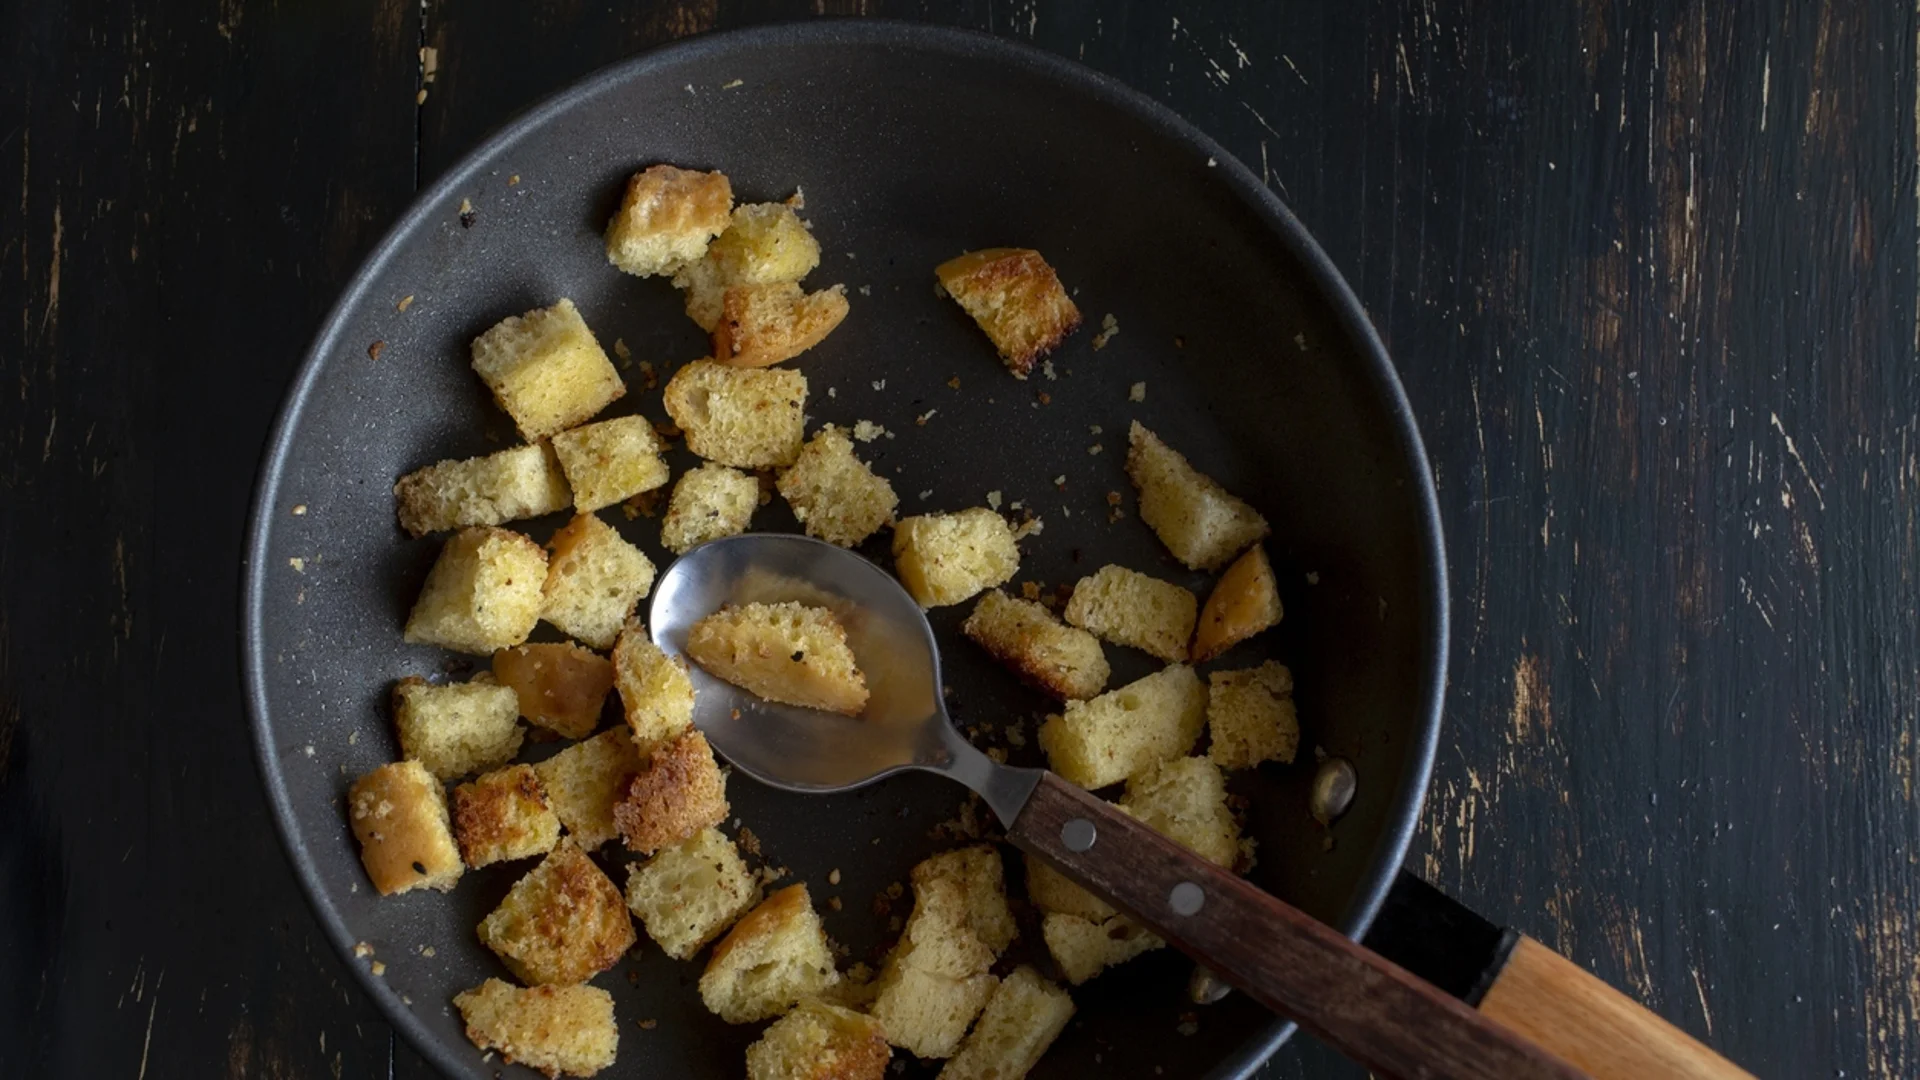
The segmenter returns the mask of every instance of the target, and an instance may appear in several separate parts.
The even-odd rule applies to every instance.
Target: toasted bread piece
[[[1166,942],[1124,916],[1116,915],[1098,922],[1075,915],[1048,913],[1042,919],[1042,935],[1051,954],[1070,983],[1080,985],[1107,968],[1165,946]]]
[[[1137,421],[1131,424],[1126,471],[1139,493],[1139,514],[1178,559],[1192,569],[1213,570],[1229,562],[1245,548],[1269,535],[1269,525],[1259,513],[1202,473]]]
[[[850,308],[842,284],[808,294],[797,283],[785,282],[761,285],[734,285],[723,293],[722,316],[711,333],[714,359],[734,367],[763,367],[792,359],[824,340],[845,318]]]
[[[670,739],[654,745],[647,752],[641,768],[628,782],[623,799],[613,807],[614,821],[628,848],[646,855],[683,842],[722,822],[729,808],[725,795],[725,779],[703,734],[691,728]]]
[[[1023,681],[1063,701],[1091,698],[1103,691],[1111,670],[1098,640],[1085,630],[1064,625],[1038,602],[1013,598],[997,589],[986,592],[961,628],[962,632],[1015,672]]]
[[[828,424],[805,443],[793,465],[778,475],[777,488],[809,535],[847,548],[856,546],[892,521],[898,500],[891,484],[855,455],[852,441],[844,430]]]
[[[992,248],[966,253],[935,268],[939,283],[986,333],[1015,377],[1024,379],[1036,363],[1082,323],[1080,314],[1052,268],[1036,250],[1012,248]]]
[[[1110,642],[1141,649],[1167,663],[1185,661],[1196,618],[1197,600],[1188,589],[1111,563],[1078,582],[1064,612],[1065,620]]]
[[[605,658],[574,643],[544,643],[517,646],[495,652],[492,662],[493,679],[515,692],[519,715],[530,722],[573,740],[587,737],[598,727],[605,700],[615,681],[613,665]]]
[[[434,532],[473,526],[495,525],[563,510],[573,497],[560,464],[546,445],[525,445],[466,460],[444,460],[405,475],[395,485],[399,525],[415,538]]]
[[[1283,612],[1275,578],[1263,547],[1256,544],[1239,557],[1221,577],[1202,609],[1191,648],[1192,662],[1198,664],[1211,660],[1235,645],[1280,622]]]
[[[733,841],[711,826],[677,845],[663,849],[644,863],[630,865],[625,899],[631,912],[641,920],[650,937],[675,959],[686,960],[727,929],[757,902],[759,893],[755,878],[750,874]]]
[[[901,519],[894,528],[893,550],[898,578],[923,609],[954,604],[1010,580],[1019,569],[1020,552],[1011,529],[998,513],[982,506],[952,513],[921,515]]]
[[[544,439],[587,421],[626,392],[622,380],[570,299],[562,299],[552,306],[505,319],[472,342],[472,365],[529,443]]]
[[[618,834],[613,809],[642,765],[632,737],[625,728],[614,728],[575,744],[534,766],[551,805],[574,842],[590,852]]]
[[[612,997],[606,990],[586,985],[519,988],[498,979],[489,979],[480,986],[455,996],[453,1002],[464,1020],[466,1037],[482,1051],[497,1050],[506,1064],[522,1064],[541,1071],[552,1080],[561,1076],[591,1077],[615,1062],[618,1040]]]
[[[657,572],[644,553],[621,537],[617,530],[592,513],[579,514],[549,540],[551,558],[542,586],[541,617],[558,629],[597,649],[610,649],[637,604],[649,592]]]
[[[674,277],[673,284],[685,293],[687,314],[703,329],[712,333],[723,316],[725,292],[733,286],[798,282],[820,263],[820,247],[792,207],[782,203],[741,204],[733,210],[728,228],[711,244],[703,258],[688,265]]]
[[[762,1037],[747,1049],[747,1080],[884,1080],[892,1052],[879,1022],[864,1014],[813,998],[798,1004],[791,1012],[768,1027]]]
[[[541,586],[547,574],[547,557],[538,544],[520,533],[492,527],[473,527],[461,530],[446,542],[427,578],[409,616],[404,635],[408,643],[435,645],[457,651],[483,655],[522,643],[540,618]]]
[[[578,984],[613,966],[635,943],[636,935],[620,892],[593,861],[569,838],[563,838],[546,858],[513,885],[501,903],[477,927],[480,938],[524,984]]]
[[[688,449],[711,461],[744,469],[792,465],[799,453],[804,432],[804,409],[808,389],[806,377],[796,370],[783,368],[761,369],[728,367],[705,359],[690,363],[676,372],[664,390],[665,409],[685,434]]]
[[[681,555],[698,544],[745,531],[759,502],[760,488],[756,477],[722,465],[704,464],[684,473],[675,484],[662,525],[661,546]]]
[[[463,865],[450,828],[443,789],[420,762],[408,760],[381,766],[359,778],[348,792],[349,821],[361,848],[361,859],[376,890],[383,896],[424,888],[450,891],[462,875]]]
[[[970,1034],[939,1074],[940,1080],[1018,1080],[1027,1075],[1066,1026],[1076,1010],[1068,993],[1040,976],[1031,966],[1022,965],[1000,982]]]
[[[688,632],[686,655],[709,673],[768,700],[856,716],[865,706],[869,692],[841,623],[829,609],[792,602],[771,604],[752,603],[739,607],[730,605],[697,621]]]
[[[434,685],[416,676],[399,681],[392,691],[392,706],[403,757],[421,762],[437,780],[445,781],[506,763],[518,752],[523,740],[517,697],[510,688],[498,685],[485,673],[464,684]]]
[[[1190,667],[1176,664],[1086,702],[1068,701],[1062,714],[1048,717],[1039,730],[1039,740],[1053,769],[1065,778],[1090,790],[1121,781],[1150,767],[1190,752],[1205,722],[1207,689]]]
[[[969,1027],[994,992],[999,979],[985,971],[961,978],[948,977],[905,962],[889,962],[878,979],[879,990],[872,1006],[872,1014],[884,1028],[889,1042],[924,1059],[940,1059],[953,1055]]]
[[[636,740],[644,745],[674,737],[691,727],[694,692],[684,661],[677,657],[669,657],[652,642],[643,626],[635,619],[622,632],[613,650],[613,664],[626,720]]]
[[[950,1056],[997,982],[987,971],[1018,931],[1006,901],[1000,855],[989,845],[977,845],[924,859],[911,873],[916,904],[877,982],[871,1011],[881,1022],[890,1041],[924,1058]]]
[[[474,781],[457,786],[452,792],[452,820],[461,855],[468,866],[476,869],[496,862],[529,857],[551,851],[559,839],[561,824],[552,811],[532,765],[518,764],[484,774]]]
[[[748,1023],[778,1015],[804,998],[816,996],[838,982],[832,950],[803,883],[774,892],[740,920],[715,947],[698,985],[706,1007],[729,1023]]]
[[[705,256],[712,239],[728,228],[733,201],[730,183],[724,173],[687,170],[660,163],[634,174],[628,181],[619,209],[609,221],[604,237],[608,261],[627,273],[643,277],[673,274]]]
[[[1292,762],[1297,754],[1300,732],[1293,696],[1293,679],[1288,668],[1274,661],[1267,661],[1255,668],[1211,673],[1207,714],[1210,739],[1208,757],[1224,769],[1245,769],[1266,761]]]
[[[1218,866],[1232,869],[1243,853],[1239,824],[1228,805],[1224,776],[1219,766],[1206,757],[1188,756],[1161,763],[1130,778],[1119,804],[1138,820]]]
[[[997,958],[1017,936],[1017,926],[1007,903],[1001,855],[991,844],[977,844],[928,857],[915,866],[910,875],[916,894],[916,912],[923,907],[938,912],[943,921],[961,923]],[[959,908],[952,912],[942,911],[940,899],[929,903],[925,898],[943,882],[958,888]]]
[[[618,503],[637,494],[664,486],[670,477],[669,468],[659,454],[665,449],[651,423],[643,416],[624,416],[589,424],[556,434],[551,441],[571,490],[576,509],[584,514]]]

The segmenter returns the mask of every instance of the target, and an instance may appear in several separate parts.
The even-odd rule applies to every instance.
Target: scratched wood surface
[[[358,996],[314,926],[266,820],[239,701],[236,623],[242,515],[271,412],[335,290],[417,189],[513,112],[594,67],[680,35],[778,17],[878,13],[988,29],[1081,59],[1170,103],[1267,177],[1344,269],[1394,350],[1427,438],[1444,506],[1456,609],[1448,727],[1413,867],[1470,903],[1550,943],[1765,1077],[1920,1074],[1920,820],[1913,789],[1920,704],[1920,309],[1915,10],[1886,2],[1471,3],[1353,0],[1343,5],[1052,0],[891,3],[338,0],[324,4],[16,3],[0,11],[0,176],[19,178],[20,198],[0,200],[0,309],[19,313],[0,346],[0,1073],[45,1076],[425,1076],[426,1070]],[[1267,1067],[1272,1078],[1355,1074],[1302,1039]]]

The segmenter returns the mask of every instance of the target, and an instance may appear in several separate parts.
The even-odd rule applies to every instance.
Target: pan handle
[[[1363,943],[1530,1041],[1547,1048],[1599,1080],[1670,1077],[1718,1080],[1751,1075],[1644,1007],[1533,938],[1493,924],[1419,878],[1402,871]]]

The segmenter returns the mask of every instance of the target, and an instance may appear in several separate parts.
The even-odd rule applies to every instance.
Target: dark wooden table
[[[20,181],[0,206],[0,374],[0,1074],[50,1077],[423,1076],[318,934],[269,824],[241,709],[236,633],[242,520],[269,420],[312,330],[357,262],[419,189],[510,114],[591,69],[677,36],[787,16],[884,14],[989,29],[1078,58],[1170,103],[1267,177],[1354,283],[1396,356],[1434,458],[1452,555],[1456,618],[1448,729],[1412,868],[1563,951],[1765,1077],[1920,1074],[1920,816],[1914,789],[1920,720],[1920,174],[1915,170],[1916,16],[1911,4],[1851,2],[1323,3],[871,2],[520,0],[44,4],[15,0],[0,18],[0,176]],[[1351,1075],[1327,1051],[1298,1040],[1263,1075]]]

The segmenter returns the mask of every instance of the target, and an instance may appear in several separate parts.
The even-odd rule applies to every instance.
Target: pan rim
[[[778,45],[829,44],[905,48],[1011,66],[1118,110],[1211,158],[1223,183],[1277,234],[1329,305],[1391,418],[1400,451],[1416,475],[1423,583],[1420,616],[1430,627],[1419,679],[1422,707],[1412,721],[1404,783],[1395,794],[1375,843],[1378,852],[1338,930],[1357,940],[1370,927],[1405,860],[1423,804],[1437,753],[1450,644],[1448,578],[1436,487],[1415,415],[1385,345],[1343,275],[1288,207],[1239,159],[1168,106],[1118,80],[1046,50],[974,30],[892,19],[824,19],[770,23],[691,36],[638,53],[573,81],[502,124],[414,197],[359,266],[322,322],[280,404],[256,475],[242,556],[241,645],[245,704],[258,768],[284,853],[322,930],[344,959],[352,957],[353,937],[322,885],[319,869],[296,825],[295,809],[274,752],[272,711],[266,695],[265,605],[267,548],[276,518],[273,512],[294,432],[315,384],[380,270],[426,222],[429,208],[443,204],[500,152],[577,103],[647,71],[707,55]],[[472,1064],[434,1038],[411,1007],[368,967],[349,960],[347,967],[387,1020],[420,1054],[445,1074],[460,1074]],[[1277,1016],[1269,1027],[1237,1048],[1210,1075],[1245,1079],[1292,1035],[1296,1025]]]

